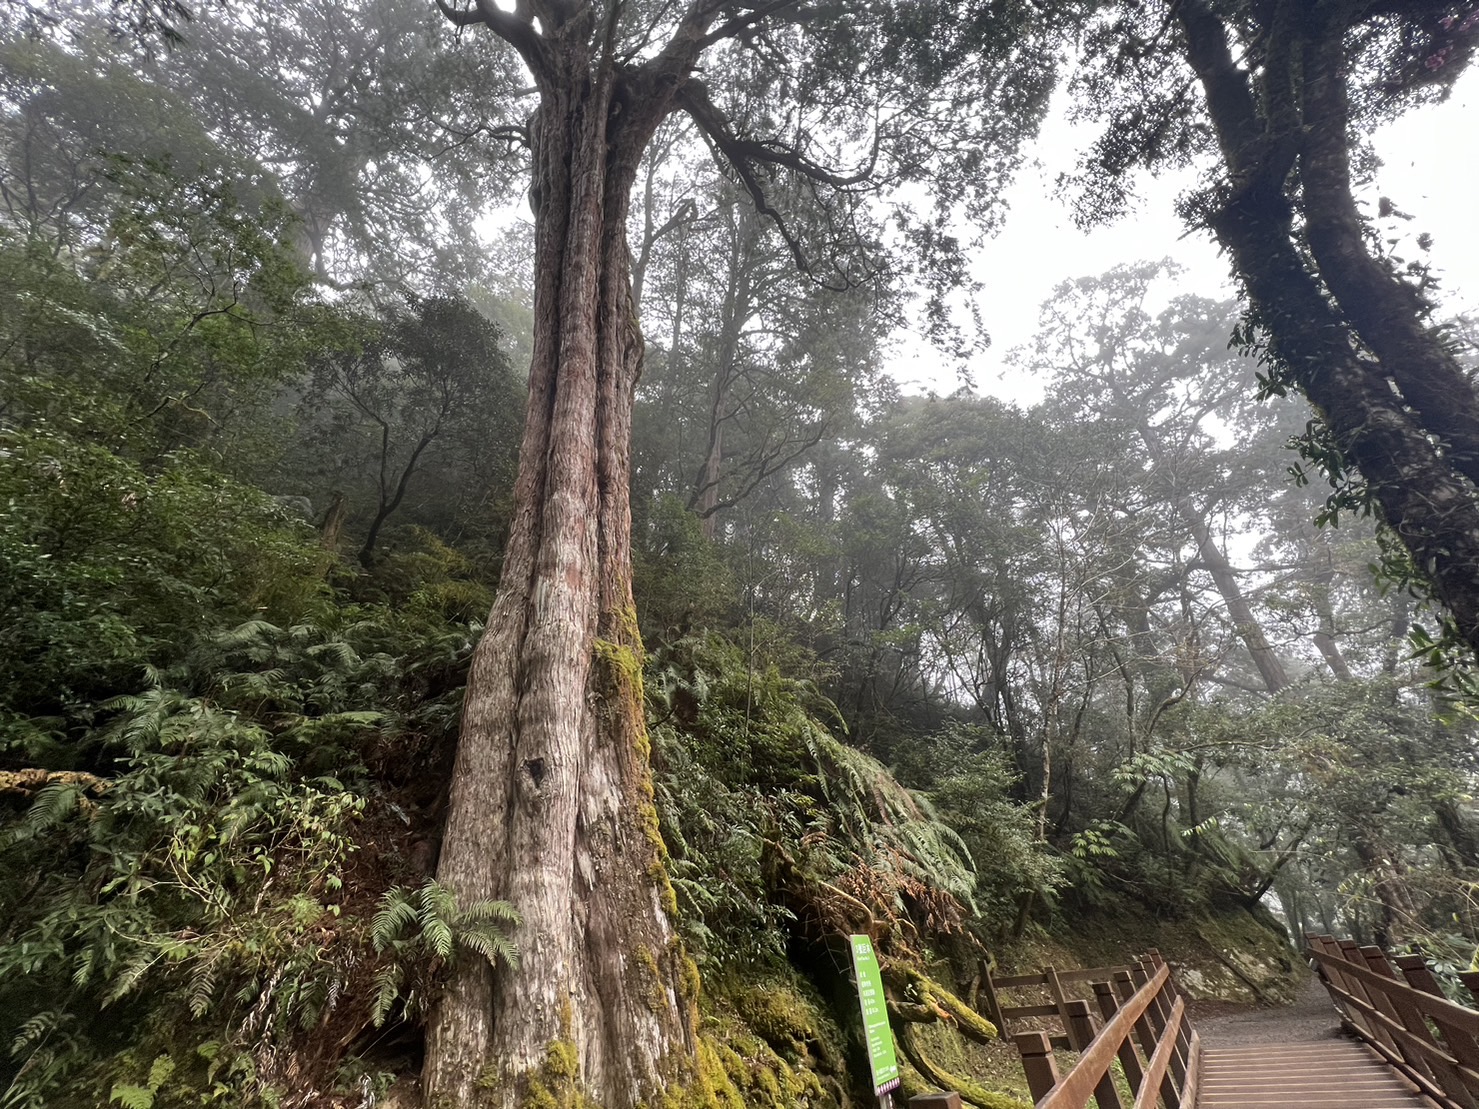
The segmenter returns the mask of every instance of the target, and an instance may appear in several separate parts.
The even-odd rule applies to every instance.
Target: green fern
[[[518,950],[509,934],[521,919],[508,902],[483,900],[460,909],[452,890],[430,878],[419,888],[394,887],[383,895],[371,923],[370,938],[376,951],[389,959],[376,973],[372,1019],[378,1027],[400,999],[409,1008],[414,1000],[428,993],[419,984],[449,963],[460,949],[484,957],[493,968],[517,966]]]
[[[112,1088],[109,1098],[110,1103],[117,1102],[125,1109],[153,1109],[155,1098],[155,1092],[146,1087],[128,1084],[115,1084]]]
[[[406,929],[416,927],[419,923],[418,908],[411,895],[404,887],[394,887],[382,896],[378,909],[372,921],[371,938],[376,951],[384,951],[395,943]]]
[[[374,980],[375,993],[371,1014],[371,1020],[375,1027],[381,1027],[400,997],[405,977],[405,969],[399,962],[385,965],[377,971]]]

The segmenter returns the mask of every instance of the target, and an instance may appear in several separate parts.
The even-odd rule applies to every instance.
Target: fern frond
[[[209,1009],[214,995],[221,954],[218,950],[198,961],[197,966],[189,982],[186,993],[189,1012],[197,1019],[202,1018]]]
[[[224,650],[232,650],[250,646],[256,646],[281,636],[283,632],[280,627],[266,620],[254,619],[245,622],[232,629],[219,633],[214,639],[214,644]]]
[[[344,670],[351,670],[359,664],[361,658],[347,642],[335,639],[307,648],[305,653],[311,658],[328,660],[332,664]]]
[[[117,977],[112,986],[105,995],[102,1002],[103,1007],[109,1006],[129,993],[158,960],[159,955],[144,951],[134,956]]]
[[[454,918],[457,912],[455,896],[451,890],[434,879],[429,879],[416,891],[420,906],[419,915],[424,930],[433,919],[447,921]]]
[[[391,963],[377,972],[373,981],[375,992],[371,1013],[371,1021],[376,1028],[381,1027],[399,995],[404,976],[404,968],[398,963]]]
[[[522,918],[513,905],[508,902],[499,900],[479,900],[457,914],[457,923],[462,926],[470,926],[490,922],[494,922],[516,926],[521,922]]]
[[[519,960],[517,945],[503,932],[493,925],[486,924],[464,930],[457,935],[458,945],[483,956],[495,970],[501,965],[516,970]]]
[[[453,929],[449,922],[437,916],[422,917],[422,936],[428,947],[438,958],[445,960],[450,958],[454,950],[455,942]]]
[[[38,791],[24,819],[25,826],[33,835],[56,827],[64,822],[78,810],[82,791],[75,783],[59,780],[47,784]]]
[[[372,921],[371,930],[372,942],[377,952],[382,951],[396,942],[408,928],[416,928],[419,922],[416,906],[412,903],[409,892],[403,887],[394,887],[381,897],[379,907]]]
[[[26,1020],[20,1027],[10,1046],[10,1052],[13,1057],[17,1057],[40,1044],[47,1036],[58,1028],[62,1022],[62,1014],[54,1010],[45,1010]]]
[[[147,1084],[151,1090],[157,1091],[167,1082],[174,1073],[176,1066],[170,1055],[166,1053],[157,1057],[151,1065]]]
[[[153,1109],[156,1094],[148,1088],[130,1084],[119,1084],[113,1085],[109,1098],[110,1103],[117,1102],[125,1109]]]

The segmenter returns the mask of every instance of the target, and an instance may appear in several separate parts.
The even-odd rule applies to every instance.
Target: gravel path
[[[1338,1014],[1330,1002],[1328,993],[1317,977],[1312,976],[1294,1005],[1275,1009],[1193,1003],[1191,1018],[1205,1045],[1215,1047],[1249,1044],[1287,1044],[1315,1042],[1337,1038],[1341,1034]]]

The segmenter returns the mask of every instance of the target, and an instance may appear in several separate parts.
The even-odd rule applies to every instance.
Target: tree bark
[[[429,1104],[514,1106],[542,1088],[567,1105],[577,1092],[613,1109],[628,1109],[688,1080],[694,1051],[696,978],[668,919],[674,906],[653,804],[641,688],[641,649],[631,595],[630,516],[630,420],[643,346],[632,305],[625,221],[642,148],[671,104],[673,82],[595,62],[574,32],[548,50],[533,135],[536,266],[534,348],[511,531],[500,587],[471,667],[438,877],[466,904],[478,898],[506,898],[520,912],[518,969],[495,972],[475,957],[460,959],[430,1022],[424,1082]]]
[[[358,560],[367,570],[371,567],[380,532],[385,522],[399,507],[402,502],[421,455],[436,436],[436,430],[423,434],[412,452],[397,481],[393,493],[387,486],[387,469],[389,453],[388,428],[382,423],[385,433],[382,437],[378,507],[358,556]]]
[[[1479,507],[1474,488],[1389,387],[1390,370],[1371,356],[1305,263],[1295,240],[1292,207],[1285,182],[1298,160],[1301,138],[1309,130],[1333,125],[1329,120],[1300,120],[1291,62],[1287,82],[1280,84],[1281,58],[1269,59],[1262,100],[1255,99],[1246,74],[1231,57],[1224,24],[1202,0],[1184,0],[1175,10],[1187,40],[1188,57],[1203,87],[1229,177],[1208,220],[1230,255],[1268,340],[1268,349],[1321,415],[1345,461],[1359,470],[1387,524],[1402,540],[1470,648],[1479,651]]]
[[[1318,622],[1313,641],[1335,678],[1340,681],[1353,681],[1353,676],[1339,644],[1331,590],[1335,576],[1334,559],[1328,543],[1317,543],[1309,558],[1316,563],[1311,575],[1311,594]]]
[[[721,484],[723,480],[724,429],[731,416],[729,409],[731,387],[737,378],[742,328],[751,310],[750,256],[759,221],[748,212],[738,211],[732,198],[725,197],[724,206],[731,232],[727,279],[720,321],[718,348],[716,352],[707,449],[695,479],[689,499],[689,509],[698,514],[705,539],[714,540],[718,532]]]
[[[1305,117],[1319,124],[1308,128],[1301,156],[1300,179],[1304,189],[1305,234],[1321,277],[1355,330],[1429,430],[1441,437],[1454,467],[1479,484],[1479,395],[1455,357],[1423,322],[1430,309],[1418,291],[1370,254],[1351,186],[1349,129],[1350,121],[1343,25],[1321,27],[1303,53]]]
[[[1377,903],[1377,917],[1373,924],[1373,942],[1384,948],[1389,948],[1406,939],[1412,932],[1419,918],[1405,876],[1386,849],[1363,835],[1353,837],[1353,847],[1364,868]]]

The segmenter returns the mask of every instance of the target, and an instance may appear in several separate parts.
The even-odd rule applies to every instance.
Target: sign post
[[[889,1093],[900,1086],[900,1076],[878,962],[869,937],[865,935],[852,935],[850,939],[852,958],[859,995],[866,1041],[875,1092],[883,1109],[888,1109],[890,1104]]]

